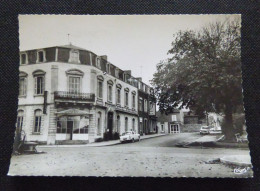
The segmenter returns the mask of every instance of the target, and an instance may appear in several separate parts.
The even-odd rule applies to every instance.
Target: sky
[[[156,71],[156,64],[170,57],[167,53],[171,46],[174,34],[181,30],[199,30],[203,27],[212,22],[219,21],[223,21],[228,18],[241,17],[238,15],[19,15],[19,29],[20,51],[54,46],[65,45],[71,43],[76,46],[89,50],[99,55],[107,55],[109,62],[124,70],[132,70],[132,76],[137,77],[141,77],[146,84],[150,85],[150,81]]]

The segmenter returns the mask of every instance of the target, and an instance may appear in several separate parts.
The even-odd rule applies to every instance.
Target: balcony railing
[[[116,105],[116,109],[120,111],[121,111],[133,114],[137,114],[137,111],[135,109],[131,109],[127,107],[121,107],[120,105]]]
[[[54,94],[54,99],[72,100],[81,101],[89,101],[94,102],[95,100],[95,94],[93,93],[78,93],[63,91],[55,91]]]

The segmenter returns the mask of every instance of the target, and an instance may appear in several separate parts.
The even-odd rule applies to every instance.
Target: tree
[[[159,110],[166,113],[177,107],[181,108],[186,107],[190,108],[201,116],[210,111],[225,113],[225,122],[222,129],[228,140],[232,139],[234,135],[233,121],[232,114],[243,104],[242,100],[241,77],[241,66],[240,53],[241,49],[240,42],[241,38],[240,31],[241,26],[239,20],[228,21],[212,23],[205,27],[201,30],[196,32],[191,30],[181,31],[174,35],[174,39],[172,43],[172,47],[167,53],[173,56],[166,62],[161,61],[157,66],[157,72],[154,74],[152,82],[155,88],[155,92],[158,100]]]

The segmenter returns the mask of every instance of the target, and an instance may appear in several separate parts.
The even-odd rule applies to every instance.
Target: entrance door
[[[73,132],[73,121],[67,121],[67,135],[68,133],[70,135],[70,139],[68,140],[72,140]]]
[[[174,133],[180,133],[179,125],[174,125]]]
[[[113,114],[114,113],[110,112],[108,114],[108,125],[107,125],[109,132],[109,139],[112,139],[113,123]]]
[[[179,125],[177,124],[171,124],[170,127],[170,133],[180,133]]]

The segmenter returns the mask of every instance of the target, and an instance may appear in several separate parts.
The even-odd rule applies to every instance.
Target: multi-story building
[[[139,123],[139,127],[140,131],[138,132],[142,135],[145,134],[149,134],[155,132],[156,132],[156,98],[155,100],[153,89],[144,83],[142,82],[142,78],[136,78],[136,79],[138,83],[138,105]]]
[[[19,98],[17,124],[17,128],[25,130],[27,141],[36,141],[49,144],[54,144],[60,141],[69,140],[79,140],[89,142],[93,142],[98,138],[102,138],[104,132],[108,132],[110,139],[115,131],[121,134],[128,130],[133,130],[139,132],[138,115],[138,90],[136,82],[131,75],[131,71],[124,71],[114,65],[108,61],[106,56],[99,56],[92,52],[72,45],[67,45],[24,51],[20,52]],[[148,97],[146,97],[146,104],[148,104]]]

